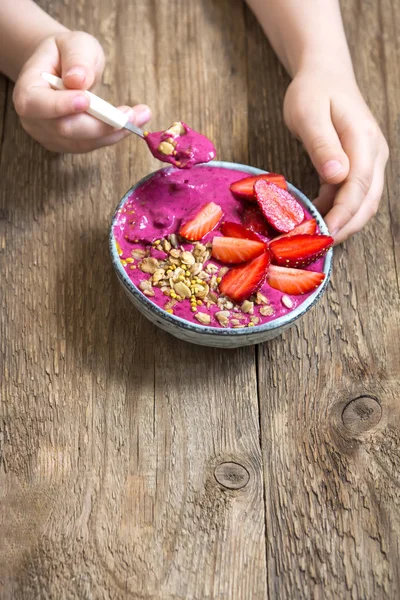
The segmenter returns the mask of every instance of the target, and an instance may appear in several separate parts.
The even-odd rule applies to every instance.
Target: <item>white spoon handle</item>
[[[128,122],[128,119],[126,114],[89,91],[85,90],[84,93],[90,98],[90,106],[86,112],[107,124],[118,129],[125,127],[131,130],[133,126],[138,131],[133,131],[142,137],[143,137],[143,132]],[[47,73],[42,73],[42,77],[55,89],[60,90],[66,89],[60,77]]]

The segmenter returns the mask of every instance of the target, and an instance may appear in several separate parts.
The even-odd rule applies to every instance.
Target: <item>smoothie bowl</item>
[[[159,327],[180,339],[205,346],[232,348],[260,343],[274,338],[290,327],[315,304],[324,292],[330,276],[333,241],[321,216],[308,199],[281,176],[240,164],[215,161],[186,170],[168,167],[152,173],[135,184],[123,197],[114,214],[110,234],[110,249],[113,265],[121,285],[137,309]]]

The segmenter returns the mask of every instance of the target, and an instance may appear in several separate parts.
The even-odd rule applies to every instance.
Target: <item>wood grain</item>
[[[240,598],[266,595],[265,529],[259,422],[254,348],[225,352],[188,346],[155,329],[133,309],[117,284],[108,256],[107,237],[111,214],[119,198],[138,178],[159,166],[133,136],[120,145],[86,156],[53,157],[28,138],[19,127],[9,99],[0,205],[10,214],[3,231],[8,259],[1,263],[1,277],[8,291],[2,298],[6,365],[1,394],[4,399],[4,445],[0,485],[3,492],[4,525],[2,598],[151,598]],[[154,129],[181,117],[214,138],[224,158],[247,161],[247,102],[243,5],[226,2],[76,2],[68,5],[42,4],[72,27],[85,27],[103,42],[109,61],[99,94],[113,102],[146,101],[155,109]],[[219,484],[214,474],[217,465],[231,461],[242,465],[251,476],[247,485],[235,491]],[[227,109],[226,94],[235,98],[235,111]]]
[[[0,515],[0,596],[2,600],[83,599],[226,600],[312,598],[393,599],[400,588],[399,558],[400,511],[399,312],[399,180],[400,68],[398,38],[400,7],[392,0],[376,3],[345,0],[342,7],[359,83],[388,137],[392,154],[381,211],[364,231],[336,250],[332,285],[320,304],[293,329],[266,345],[229,352],[189,346],[156,329],[135,311],[119,288],[107,253],[108,224],[117,201],[134,182],[159,166],[134,136],[115,147],[84,156],[53,156],[24,134],[12,109],[11,86],[0,76]],[[240,0],[79,0],[63,3],[41,0],[40,5],[69,27],[88,30],[102,42],[108,61],[98,94],[116,104],[146,102],[154,109],[154,130],[180,117],[215,140],[220,158],[281,171],[311,196],[319,183],[304,152],[284,128],[281,106],[288,80],[256,22]]]
[[[343,13],[358,79],[369,103],[392,141],[392,155],[382,207],[378,215],[361,234],[355,236],[335,252],[332,285],[321,303],[296,327],[281,338],[259,349],[258,361],[261,437],[265,476],[268,588],[271,598],[395,598],[399,589],[399,564],[400,502],[398,473],[400,432],[399,385],[399,292],[396,279],[396,253],[399,241],[397,224],[399,183],[398,171],[398,137],[394,132],[400,117],[398,104],[399,66],[394,57],[398,42],[395,32],[400,24],[398,10],[393,1],[379,3],[343,2]],[[251,122],[250,137],[257,142],[250,147],[250,161],[261,164],[272,159],[310,195],[318,183],[309,184],[310,165],[303,152],[282,130],[282,120],[278,112],[288,80],[276,63],[254,19],[249,14],[249,98],[256,98],[256,89],[269,87],[270,93],[253,100],[257,108],[256,119]],[[372,398],[362,424],[349,423],[351,411],[356,413],[360,395]],[[259,64],[266,64],[266,70],[260,73]]]

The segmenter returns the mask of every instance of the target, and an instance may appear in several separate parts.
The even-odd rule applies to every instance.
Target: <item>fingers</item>
[[[52,90],[45,81],[43,86],[40,84],[31,86],[26,80],[25,74],[14,91],[14,103],[16,111],[22,119],[53,119],[76,113],[85,111],[89,106],[90,102],[88,97],[82,92]],[[31,74],[27,72],[28,77]]]
[[[384,186],[384,176],[385,168],[388,156],[386,152],[380,152],[375,163],[373,176],[371,186],[365,199],[355,216],[340,230],[335,237],[335,245],[344,241],[349,237],[362,229],[365,225],[376,213],[378,209]]]
[[[348,174],[349,170],[349,160],[342,146],[341,142],[333,124],[330,112],[330,103],[328,98],[325,102],[319,103],[312,107],[308,106],[301,106],[297,107],[297,113],[294,127],[296,135],[300,138],[306,149],[318,173],[326,182],[334,184],[342,182]]]
[[[93,140],[106,137],[116,132],[114,128],[87,114],[80,114],[78,115],[73,115],[58,119],[55,125],[56,130],[60,136],[67,139],[86,140]],[[127,113],[129,121],[140,127],[147,123],[151,117],[150,109],[145,105],[138,105],[131,108],[126,106],[118,108],[122,111]]]
[[[378,151],[378,145],[376,141],[371,142],[367,135],[357,127],[352,126],[343,134],[342,139],[343,146],[350,160],[350,172],[335,198],[333,206],[327,215],[325,219],[329,229],[335,238],[339,232],[356,214],[365,200],[370,189],[374,170],[375,161]]]
[[[318,196],[313,202],[314,205],[321,214],[325,216],[332,206],[338,189],[337,185],[322,183]]]
[[[65,86],[74,89],[89,89],[100,77],[104,68],[104,54],[100,44],[95,38],[88,34],[83,32],[72,32],[57,37],[57,45],[59,50],[61,62],[61,75]]]
[[[38,140],[49,150],[55,152],[85,153],[109,145],[115,144],[128,136],[130,132],[126,129],[116,130],[110,126],[106,125],[89,115],[75,115],[53,120],[46,120],[40,121],[28,119],[24,121],[24,127],[28,133]],[[133,107],[119,107],[122,111],[127,113],[129,121],[141,127],[148,121],[151,115],[150,110],[146,105],[140,105]]]

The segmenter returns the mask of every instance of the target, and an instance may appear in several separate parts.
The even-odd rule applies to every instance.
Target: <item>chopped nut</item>
[[[152,281],[153,285],[157,284],[158,283],[164,278],[165,274],[165,270],[160,268],[158,269],[156,269],[152,277]]]
[[[214,292],[210,291],[206,299],[210,302],[214,304],[216,304],[218,300],[218,296]]]
[[[218,276],[222,278],[224,274],[225,275],[229,270],[229,268],[227,267],[222,267],[219,271],[219,272]]]
[[[184,273],[183,269],[181,267],[177,267],[173,273],[172,278],[173,282],[178,282],[181,275],[185,274]]]
[[[157,259],[150,257],[148,257],[143,259],[139,265],[140,269],[144,272],[147,273],[154,274],[159,264]]]
[[[283,295],[281,299],[282,304],[287,308],[290,309],[292,308],[294,303],[290,297],[286,295]]]
[[[174,288],[177,294],[178,294],[183,298],[190,298],[191,296],[191,292],[188,286],[184,283],[180,281],[174,285]]]
[[[180,264],[180,262],[178,258],[176,258],[170,257],[169,261],[172,265],[179,266]]]
[[[209,285],[210,285],[211,290],[215,290],[217,288],[218,282],[217,284],[217,279],[215,275],[214,274],[211,278]]]
[[[139,283],[139,287],[143,292],[145,295],[149,296],[153,296],[156,294],[155,293],[149,280],[144,280]]]
[[[194,316],[200,323],[205,324],[205,325],[210,324],[211,320],[211,319],[210,315],[202,312],[197,312]]]
[[[181,254],[181,250],[178,248],[172,248],[174,249],[170,250],[170,256],[174,258],[179,258]]]
[[[260,314],[263,316],[270,316],[274,314],[274,311],[271,305],[265,305],[260,308]]]
[[[175,305],[176,303],[177,305],[177,300],[175,299],[169,299],[164,306],[164,309],[169,310],[167,309],[172,309]]]
[[[209,263],[206,267],[206,271],[211,274],[215,274],[218,270],[218,266],[212,263]]]
[[[164,133],[169,134],[175,136],[179,136],[183,135],[187,132],[186,131],[181,122],[174,122]]]
[[[190,270],[191,274],[195,276],[199,274],[202,270],[202,266],[200,263],[196,263],[190,267]]]
[[[256,304],[258,305],[262,304],[269,305],[269,301],[262,293],[258,291],[256,294],[255,301]]]
[[[229,311],[219,311],[215,313],[215,316],[219,323],[223,326],[227,326],[229,322],[229,318],[230,314]]]
[[[237,319],[233,319],[232,318],[231,323],[233,326],[234,327],[242,327],[246,326]]]
[[[201,299],[205,298],[208,295],[209,291],[209,287],[207,283],[195,283],[193,291],[195,296]]]
[[[240,308],[238,313],[234,315],[236,319],[241,320],[246,319],[246,315],[240,312]]]
[[[134,249],[136,250],[132,250],[131,254],[134,259],[139,260],[145,257],[146,255],[146,254],[145,250],[139,249]]]
[[[199,279],[205,281],[209,279],[211,277],[206,272],[202,271],[200,271],[197,276],[198,278]]]
[[[171,249],[171,244],[167,239],[163,239],[162,241],[162,245],[163,249],[165,252],[169,252]]]
[[[202,257],[202,262],[206,262],[210,257],[211,255],[211,251],[207,250],[206,250],[205,254]]]
[[[198,242],[194,245],[193,254],[196,258],[202,256],[206,251],[206,246]]]
[[[250,321],[255,324],[255,325],[259,323],[260,321],[259,317],[258,317],[254,315],[250,317]]]
[[[233,304],[228,300],[228,298],[222,295],[223,296],[219,296],[217,302],[218,306],[222,309],[227,309],[229,310],[233,308]]]
[[[159,144],[158,148],[157,148],[159,152],[165,155],[169,155],[173,154],[174,148],[175,147],[171,144],[165,141],[164,141]]]
[[[231,310],[234,306],[232,302],[228,300],[225,303],[225,305],[226,309]]]
[[[191,252],[185,251],[183,251],[180,257],[182,262],[183,263],[187,265],[193,265],[195,262],[195,258]]]
[[[242,303],[241,308],[242,312],[245,313],[252,314],[254,311],[254,303],[247,300],[246,300]]]

